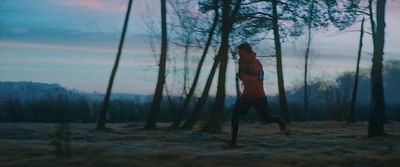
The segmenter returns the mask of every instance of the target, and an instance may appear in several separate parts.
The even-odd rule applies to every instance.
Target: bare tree
[[[173,9],[175,14],[176,14],[178,25],[171,25],[176,27],[172,30],[174,30],[174,34],[178,37],[176,40],[180,42],[178,42],[172,41],[180,47],[183,47],[184,51],[183,62],[184,62],[183,73],[183,78],[182,97],[187,96],[188,92],[189,70],[189,52],[192,45],[195,41],[194,41],[193,37],[195,34],[191,31],[194,30],[190,27],[197,24],[198,19],[195,18],[197,17],[190,16],[191,5],[194,4],[190,1],[176,1],[174,2],[169,2],[170,5]]]
[[[159,67],[158,78],[154,96],[153,97],[151,108],[146,122],[145,128],[148,129],[152,129],[156,128],[156,123],[158,119],[159,114],[163,95],[163,90],[165,82],[166,65],[167,51],[168,44],[167,37],[167,17],[166,0],[161,0],[161,32],[162,30],[161,39],[161,49]]]
[[[194,79],[190,88],[189,92],[185,98],[185,99],[182,105],[177,114],[177,119],[173,122],[172,127],[176,128],[180,127],[182,119],[183,114],[187,112],[186,111],[195,92],[201,72],[204,62],[213,38],[214,36],[215,30],[217,26],[219,16],[218,7],[218,0],[213,0],[214,6],[215,15],[213,21],[213,22],[208,32],[208,35],[207,40],[204,47],[202,55],[198,63],[198,64],[194,78]],[[211,86],[211,81],[210,84],[205,86],[207,87]],[[208,93],[207,91],[207,95],[208,97]]]
[[[122,51],[124,43],[126,33],[128,25],[132,3],[132,0],[129,0],[128,5],[127,12],[126,12],[124,24],[121,37],[120,39],[119,46],[115,61],[111,74],[108,85],[106,94],[105,94],[101,110],[97,124],[97,128],[99,129],[103,129],[105,128],[107,112],[108,112],[110,98],[114,80],[118,67]]]

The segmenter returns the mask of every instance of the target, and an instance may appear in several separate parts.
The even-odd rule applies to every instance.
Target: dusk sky
[[[127,2],[127,0],[1,0],[0,5],[0,81],[28,81],[50,83],[58,83],[66,88],[89,92],[105,92],[109,76],[114,60]],[[114,92],[144,94],[152,94],[155,86],[158,68],[157,59],[149,46],[148,34],[145,23],[150,20],[158,20],[159,14],[159,0],[134,0],[130,22],[128,29],[128,35],[114,87]],[[332,36],[339,31],[331,27],[328,32],[318,32],[314,34],[311,53],[311,79],[320,78],[328,80],[345,71],[354,71],[358,44],[358,33],[348,33]],[[290,40],[284,43],[284,71],[287,88],[291,88],[296,84],[301,83],[305,42],[304,37],[296,40]],[[388,0],[385,57],[385,61],[400,60],[400,0]],[[266,72],[266,78],[265,87],[269,93],[273,94],[277,92],[274,58],[260,58]],[[174,90],[177,95],[182,84],[182,74],[169,72],[167,76],[168,88]],[[361,68],[368,68],[371,64],[371,38],[366,34],[365,43],[365,48],[361,64]],[[171,44],[169,50],[171,63],[176,62],[177,69],[181,69],[183,57],[181,51]],[[234,78],[235,68],[234,63],[230,59],[227,87],[228,94],[235,94]],[[257,46],[255,50],[260,55],[273,54],[273,44],[269,41]],[[200,85],[201,90],[207,73],[211,66],[212,59],[210,55],[204,68],[202,81]],[[192,75],[198,59],[198,51],[191,51],[195,53],[191,59]],[[359,29],[359,23],[356,24],[346,30]]]

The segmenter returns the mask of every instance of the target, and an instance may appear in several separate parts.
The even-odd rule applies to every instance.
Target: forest
[[[129,33],[137,24],[135,17],[135,5],[145,0],[124,0],[122,7],[123,14],[122,31],[118,32],[118,42],[113,49],[113,60],[108,73],[102,74],[107,80],[104,91],[94,95],[83,91],[46,84],[28,83],[28,89],[18,88],[16,82],[0,82],[0,144],[0,166],[185,166],[397,166],[400,162],[400,59],[387,59],[387,53],[399,48],[389,48],[388,38],[393,38],[388,31],[388,6],[397,2],[388,0],[157,0],[156,12],[151,12],[157,19],[144,19],[147,43],[157,63],[154,67],[154,87],[149,95],[138,95],[128,94],[118,99],[115,87],[120,69],[131,41]],[[350,63],[354,69],[338,73],[329,79],[321,77],[310,77],[319,70],[313,67],[314,47],[319,46],[314,36],[334,31],[341,36],[352,34],[346,41],[355,45],[357,52],[346,54],[355,58],[342,60],[343,64]],[[305,49],[295,53],[302,60],[297,68],[301,74],[294,83],[288,83],[288,78],[298,74],[288,75],[287,43],[298,42]],[[182,55],[182,61],[175,61],[177,52]],[[87,2],[99,5],[102,0]],[[369,59],[369,65],[362,64],[364,59]],[[252,55],[253,59],[247,62],[247,57]],[[265,52],[265,48],[270,48],[271,52]],[[273,72],[265,70],[273,67]],[[275,86],[275,90],[266,89]]]

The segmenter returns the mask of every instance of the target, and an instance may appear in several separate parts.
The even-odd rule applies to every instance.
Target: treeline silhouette
[[[44,99],[22,102],[19,98],[13,97],[8,98],[1,102],[0,117],[0,122],[33,122],[54,123],[58,123],[61,117],[63,117],[63,110],[67,111],[66,115],[68,122],[93,123],[97,121],[102,102],[98,101],[91,101],[84,97],[80,98],[79,100],[68,98],[64,96],[60,96],[58,97],[49,97]],[[107,120],[110,122],[122,122],[145,121],[151,104],[151,102],[141,103],[136,100],[120,99],[116,100],[111,100],[109,106],[109,111]],[[159,121],[171,121],[174,109],[170,107],[169,103],[163,103],[162,105],[165,110],[161,113],[162,119]]]
[[[84,98],[78,101],[74,100],[49,99],[41,100],[35,100],[23,103],[18,98],[10,98],[2,102],[0,113],[0,122],[31,122],[54,123],[59,122],[59,117],[63,114],[59,108],[67,109],[68,121],[78,123],[93,123],[97,121],[98,117],[98,112],[101,107],[101,102],[90,102]],[[319,104],[311,103],[308,116],[304,117],[303,103],[299,101],[289,101],[292,110],[291,121],[323,121],[327,120],[340,121],[346,121],[350,104],[339,97],[344,95],[332,90],[329,98],[325,99],[327,103]],[[145,122],[146,120],[151,103],[139,103],[134,100],[110,100],[110,108],[107,121],[114,123],[139,122]],[[356,117],[357,121],[364,121],[368,120],[369,110],[369,103],[363,103],[357,104]],[[400,103],[393,105],[388,105],[387,114],[388,121],[400,121]],[[174,120],[174,115],[175,109],[170,108],[168,103],[161,104],[165,109],[160,114],[160,122],[170,122]],[[256,112],[251,112],[243,119],[246,121],[261,121]],[[279,109],[279,105],[276,101],[269,104],[270,110],[275,115]],[[224,120],[228,120],[231,115],[231,105],[225,108]],[[311,90],[320,86],[321,82],[310,84]],[[211,102],[212,98],[208,101]]]
[[[102,102],[98,100],[91,100],[83,95],[79,97],[57,95],[37,100],[24,101],[16,97],[9,97],[2,101],[0,105],[0,122],[59,122],[59,119],[66,110],[68,122],[93,123],[97,121]],[[289,118],[293,121],[323,121],[327,120],[338,121],[347,121],[350,109],[351,95],[352,86],[354,81],[354,72],[347,72],[338,76],[335,80],[325,81],[317,79],[309,83],[308,87],[309,95],[309,110],[307,113],[303,110],[304,104],[302,100],[303,96],[304,87],[301,83],[288,93],[288,100],[292,113]],[[127,122],[145,122],[152,102],[143,102],[133,99],[111,99],[107,121],[116,123]],[[397,84],[400,83],[400,62],[387,62],[384,71],[385,94],[387,101],[387,121],[400,121],[400,99],[398,93],[400,89]],[[370,103],[371,93],[369,89],[371,84],[368,75],[369,70],[365,69],[361,71],[359,79],[359,90],[357,94],[358,100],[355,113],[357,121],[367,121],[370,114]],[[178,111],[175,107],[180,105],[184,102],[181,97],[170,97],[170,101],[165,101],[160,106],[164,109],[160,113],[160,122],[170,122],[174,120]],[[279,104],[276,96],[270,96],[270,110],[275,114],[279,114]],[[250,112],[244,119],[246,121],[258,121],[260,117],[254,112]],[[230,119],[232,105],[227,105],[224,110],[224,120]],[[210,109],[214,97],[209,97],[205,107],[206,109]],[[230,96],[226,101],[234,101],[236,97]],[[190,113],[183,116],[185,119]],[[208,116],[203,115],[202,120]],[[195,106],[189,106],[191,109]]]

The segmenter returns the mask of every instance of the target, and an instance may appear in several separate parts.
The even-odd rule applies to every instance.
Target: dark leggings
[[[231,141],[232,143],[236,143],[237,139],[237,135],[239,126],[239,121],[240,117],[245,115],[251,107],[254,107],[259,113],[267,123],[272,123],[274,122],[279,124],[280,123],[280,119],[275,117],[271,117],[268,112],[268,102],[266,97],[254,98],[252,98],[240,97],[236,103],[232,117],[232,137]]]

